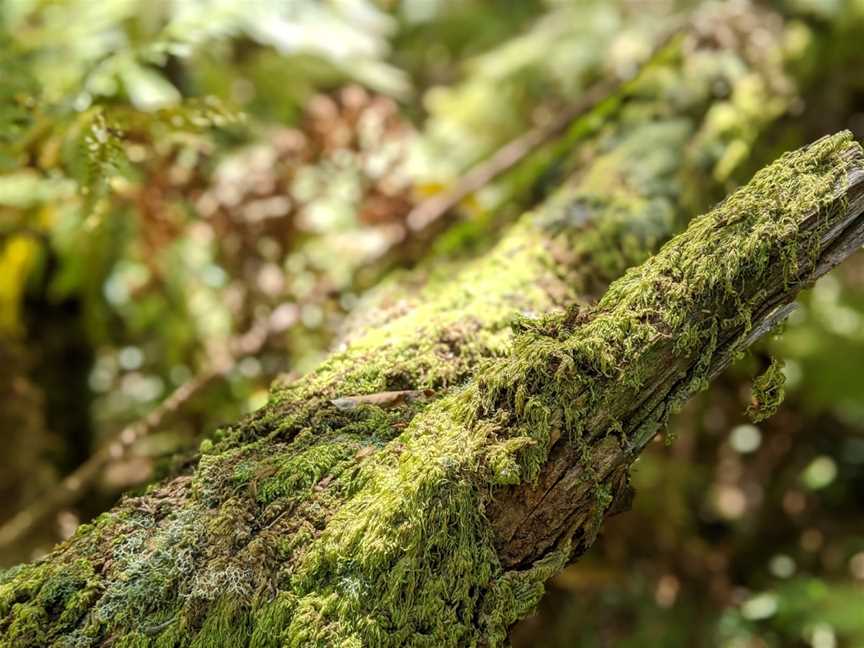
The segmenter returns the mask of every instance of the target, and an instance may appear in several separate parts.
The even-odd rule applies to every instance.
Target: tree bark
[[[703,191],[716,191],[731,153],[752,141],[791,101],[791,91],[776,63],[740,54],[742,69],[719,65],[728,55],[699,31],[637,85],[615,120],[581,148],[582,168],[547,204],[522,218],[490,253],[453,275],[430,279],[420,295],[394,301],[372,330],[359,334],[308,377],[273,389],[271,402],[254,416],[218,433],[187,472],[123,501],[43,559],[0,575],[0,646],[136,646],[501,645],[511,623],[530,612],[547,578],[591,544],[606,514],[626,503],[628,466],[675,408],[787,312],[786,305],[799,289],[861,244],[861,151],[843,134],[781,159],[637,269],[615,282],[595,307],[586,302],[629,266],[644,260],[684,222]],[[716,130],[714,89],[721,80],[732,89],[725,117],[748,125],[749,132]],[[763,107],[757,116],[740,107],[741,96],[755,92]],[[688,89],[671,101],[671,89]]]

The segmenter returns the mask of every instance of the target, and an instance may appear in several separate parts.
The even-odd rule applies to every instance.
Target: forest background
[[[705,3],[664,0],[418,0],[282,1],[5,0],[0,11],[0,302],[0,568],[38,558],[128,493],[184,468],[215,430],[265,405],[271,382],[289,383],[308,372],[353,333],[376,325],[378,313],[407,307],[418,284],[456,274],[467,260],[487,253],[522,213],[544,202],[572,173],[596,159],[595,180],[647,187],[675,174],[674,201],[686,219],[706,210],[783,152],[844,128],[864,137],[864,2],[837,0]],[[537,613],[512,629],[516,646],[864,646],[864,258],[859,254],[805,293],[782,333],[762,342],[686,406],[635,465],[633,511],[611,518],[589,554],[551,579]],[[621,270],[629,239],[583,226],[596,251],[586,257],[599,281],[583,291],[596,297]],[[752,380],[780,358],[787,397],[775,416],[754,424],[748,417]],[[82,479],[74,497],[59,486],[71,474]],[[637,118],[627,108],[641,101],[646,112]],[[566,225],[583,227],[574,208]]]

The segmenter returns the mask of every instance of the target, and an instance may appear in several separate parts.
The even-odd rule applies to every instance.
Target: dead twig
[[[402,390],[398,391],[388,391],[371,394],[341,397],[330,401],[338,410],[352,410],[362,405],[374,405],[385,409],[420,400],[423,400],[433,395],[432,390]]]

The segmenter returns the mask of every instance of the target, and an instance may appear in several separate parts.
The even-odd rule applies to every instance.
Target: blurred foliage
[[[356,265],[390,239],[389,224],[410,206],[410,183],[395,168],[414,129],[399,114],[394,99],[408,93],[407,75],[385,60],[397,19],[369,2],[143,2],[136,0],[46,2],[17,0],[3,3],[0,54],[4,77],[0,114],[0,347],[23,360],[9,371],[44,396],[43,430],[31,430],[32,453],[8,456],[2,472],[22,478],[40,461],[55,472],[68,470],[125,423],[135,420],[197,373],[258,320],[272,318],[277,332],[258,356],[241,359],[225,380],[191,402],[169,427],[143,442],[139,456],[108,470],[101,491],[110,494],[152,475],[152,457],[169,457],[179,448],[196,446],[198,434],[261,404],[270,381],[279,371],[306,367],[326,350],[331,334],[329,319],[350,306],[350,294],[340,300]],[[10,511],[36,493],[9,489]],[[111,500],[97,498],[80,513],[90,516]],[[54,438],[51,453],[41,437]],[[52,527],[44,540],[58,537]]]
[[[460,205],[462,216],[431,248],[415,248],[403,219],[423,198],[451,184],[515,135],[548,123],[600,79],[631,79],[664,30],[700,2],[677,0],[257,0],[251,3],[226,0],[7,0],[0,5],[0,420],[7,444],[0,470],[0,519],[31,502],[130,421],[137,420],[227,349],[230,341],[264,320],[272,332],[259,353],[238,359],[225,379],[209,386],[123,460],[112,463],[85,502],[62,512],[26,543],[0,556],[4,564],[41,554],[79,522],[100,512],[126,487],[141,485],[193,451],[203,433],[260,405],[274,376],[286,380],[313,367],[335,342],[366,287],[381,280],[394,249],[398,266],[417,261],[445,273],[451,258],[472,244],[488,245],[512,215],[540,199],[545,187],[579,166],[582,137],[603,128],[594,118],[577,123],[564,138],[569,156],[539,154]],[[520,646],[808,646],[826,648],[864,645],[864,380],[864,260],[858,259],[816,284],[782,335],[746,359],[675,419],[672,444],[655,443],[637,465],[635,510],[611,520],[594,551],[555,579],[539,612],[514,630]],[[764,3],[781,14],[789,53],[753,50],[768,67],[795,58],[801,99],[768,135],[724,130],[729,109],[752,115],[753,123],[773,111],[746,82],[712,113],[706,137],[741,142],[713,171],[730,188],[779,152],[844,126],[864,135],[864,87],[861,76],[864,5],[860,0],[779,0]],[[769,368],[768,352],[784,360],[787,399],[775,416],[755,425],[745,419],[754,376]]]

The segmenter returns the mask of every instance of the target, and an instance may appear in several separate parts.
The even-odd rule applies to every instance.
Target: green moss
[[[773,357],[769,366],[753,383],[751,403],[746,413],[755,424],[772,416],[782,403],[785,396],[785,375],[783,371],[783,362]]]
[[[152,648],[186,648],[190,643],[194,634],[194,630],[187,626],[182,619],[174,619],[167,627],[155,626],[158,630],[150,630],[147,634],[152,637],[151,642]]]
[[[496,486],[515,485],[525,481],[525,475],[523,469],[524,462],[520,462],[517,457],[526,449],[536,445],[536,439],[528,436],[520,436],[507,439],[491,445],[487,451],[486,459],[492,474],[492,481]]]
[[[7,571],[4,575],[4,580],[0,587],[0,616],[7,617],[12,606],[19,601],[31,599],[35,596],[41,586],[48,568],[43,565],[22,565]]]
[[[286,629],[290,624],[297,602],[295,596],[286,592],[279,592],[272,600],[259,604],[256,608],[253,620],[253,630],[250,641],[250,648],[281,648],[287,642]]]
[[[292,452],[280,460],[276,460],[276,474],[262,482],[258,490],[258,500],[263,503],[269,503],[280,497],[295,495],[310,488],[316,484],[326,475],[338,477],[343,469],[351,465],[350,461],[359,449],[356,441],[338,440],[331,443],[318,443],[300,452]],[[342,469],[336,469],[341,463]]]
[[[224,596],[211,608],[202,627],[190,645],[190,648],[235,648],[246,645],[252,632],[249,608],[245,602],[238,601],[229,596]]]
[[[37,606],[20,604],[13,607],[12,612],[13,620],[4,634],[10,646],[17,648],[40,648],[48,644],[48,636],[47,631],[50,627],[50,618],[43,608]]]
[[[485,598],[481,615],[481,623],[488,633],[488,645],[506,645],[507,629],[518,620],[530,614],[536,607],[545,591],[544,584],[547,580],[564,568],[570,555],[570,545],[566,541],[561,547],[550,553],[527,570],[506,572],[494,584]]]
[[[496,557],[477,504],[478,498],[473,486],[460,477],[465,456],[471,459],[474,454],[414,457],[406,453],[406,459],[376,469],[373,483],[346,504],[311,547],[298,572],[294,587],[299,599],[295,615],[288,629],[289,645],[319,644],[338,645],[343,641],[352,641],[359,645],[468,645],[475,630],[474,620],[480,604],[480,595],[494,574]]]
[[[112,644],[118,648],[148,648],[150,642],[147,636],[139,632],[133,632],[119,637],[117,641]]]

